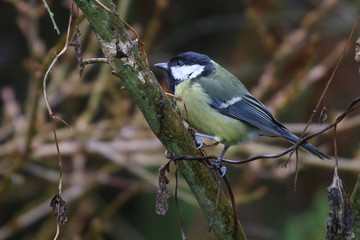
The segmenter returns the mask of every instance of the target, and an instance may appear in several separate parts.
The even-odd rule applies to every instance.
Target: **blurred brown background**
[[[121,0],[116,2],[120,16],[136,29],[145,44],[150,64],[167,61],[171,57],[181,52],[190,50],[206,54],[232,72],[273,112],[275,116],[295,133],[300,134],[309,118],[344,48],[346,40],[358,16],[360,5],[358,1],[320,0],[207,1]],[[158,168],[166,162],[165,150],[148,127],[140,112],[122,87],[121,81],[111,75],[110,67],[105,64],[87,65],[81,77],[73,47],[69,49],[52,70],[47,91],[53,111],[71,126],[71,130],[59,121],[57,130],[64,166],[63,197],[67,202],[69,220],[61,229],[60,239],[181,239],[179,223],[173,196],[169,201],[170,208],[166,217],[155,214],[155,196],[157,189]],[[0,239],[53,239],[56,231],[56,219],[49,208],[50,199],[57,193],[59,176],[57,155],[47,111],[42,94],[42,77],[54,51],[53,46],[63,47],[63,38],[56,33],[42,1],[7,0],[0,2],[0,114],[1,118],[0,141]],[[230,179],[238,206],[240,220],[249,239],[263,240],[272,239],[325,239],[328,204],[326,188],[332,181],[334,161],[321,161],[300,150],[300,171],[294,192],[296,166],[294,159],[284,168],[284,159],[261,160],[241,166],[228,166],[227,175]],[[359,74],[354,57],[355,42],[358,35],[357,30],[348,51],[340,65],[326,98],[327,119],[325,124],[333,121],[360,92]],[[354,112],[338,126],[337,137],[340,166],[340,175],[351,193],[360,170],[360,150],[359,146],[360,122],[359,112]],[[208,224],[186,184],[180,177],[179,200],[188,239],[215,239],[213,234],[207,232]],[[256,142],[230,148],[227,158],[238,159],[257,154],[276,153],[288,145],[283,140],[258,138]],[[78,17],[83,58],[102,57],[95,37],[86,20]],[[62,35],[66,32],[71,1],[47,1]],[[333,135],[330,131],[310,141],[325,152],[333,156]],[[164,89],[168,89],[165,77],[161,72],[152,67]],[[321,130],[318,113],[309,131]],[[172,167],[169,187],[173,192],[175,180]],[[210,154],[219,154],[220,148],[205,150]],[[75,7],[74,13],[77,17],[82,15]]]

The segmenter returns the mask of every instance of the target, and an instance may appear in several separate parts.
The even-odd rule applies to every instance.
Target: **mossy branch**
[[[355,186],[351,196],[350,202],[351,200],[351,206],[353,210],[354,216],[355,225],[354,227],[354,231],[356,239],[359,239],[360,237],[360,175],[359,175]]]
[[[80,0],[74,1],[83,12],[88,20],[96,35],[101,48],[105,56],[108,60],[112,68],[113,74],[121,79],[130,95],[140,108],[150,127],[155,134],[169,152],[175,155],[186,155],[199,156],[200,154],[191,138],[161,87],[152,73],[146,66],[146,58],[142,52],[138,41],[133,41],[129,39],[124,25],[115,12],[115,6],[111,0],[102,0],[104,7],[96,1]],[[217,184],[210,171],[205,165],[198,161],[179,161],[178,164],[180,172],[190,187],[207,219],[210,220],[212,216],[217,194]],[[221,191],[218,206],[214,220],[212,230],[219,239],[234,239],[234,223],[232,208],[224,193]],[[238,226],[236,239],[246,239],[240,224],[235,224]]]

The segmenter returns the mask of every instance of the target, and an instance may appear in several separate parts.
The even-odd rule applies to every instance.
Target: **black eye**
[[[184,64],[183,60],[179,59],[176,64],[179,66],[183,66]]]

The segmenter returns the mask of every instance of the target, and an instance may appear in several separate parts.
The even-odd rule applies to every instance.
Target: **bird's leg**
[[[196,137],[202,137],[210,139],[214,141],[217,141],[214,138],[214,136],[204,134],[196,132],[194,133],[195,137],[195,139],[196,143],[200,146],[197,147],[197,149],[201,149],[202,148],[204,144],[202,140]]]
[[[224,148],[221,153],[217,159],[215,163],[215,167],[218,169],[220,169],[221,174],[222,178],[225,174],[226,172],[226,167],[224,166],[222,166],[222,164],[221,160],[230,146],[226,146],[225,144]]]
[[[220,170],[222,178],[225,175],[226,171],[226,167],[224,166],[222,166],[222,164],[221,160],[230,146],[225,146],[221,153],[215,162],[214,167],[215,165],[215,168]],[[202,140],[196,137],[202,137],[210,139],[217,142],[214,136],[204,134],[196,132],[194,134],[195,136],[195,140],[199,146],[198,149],[202,147],[204,144]]]

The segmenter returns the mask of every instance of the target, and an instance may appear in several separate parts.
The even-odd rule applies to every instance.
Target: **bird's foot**
[[[225,167],[227,166],[222,166],[221,158],[219,157],[218,157],[213,166],[215,167],[215,169],[219,170],[222,178],[223,177],[224,177],[226,173],[227,168]]]

